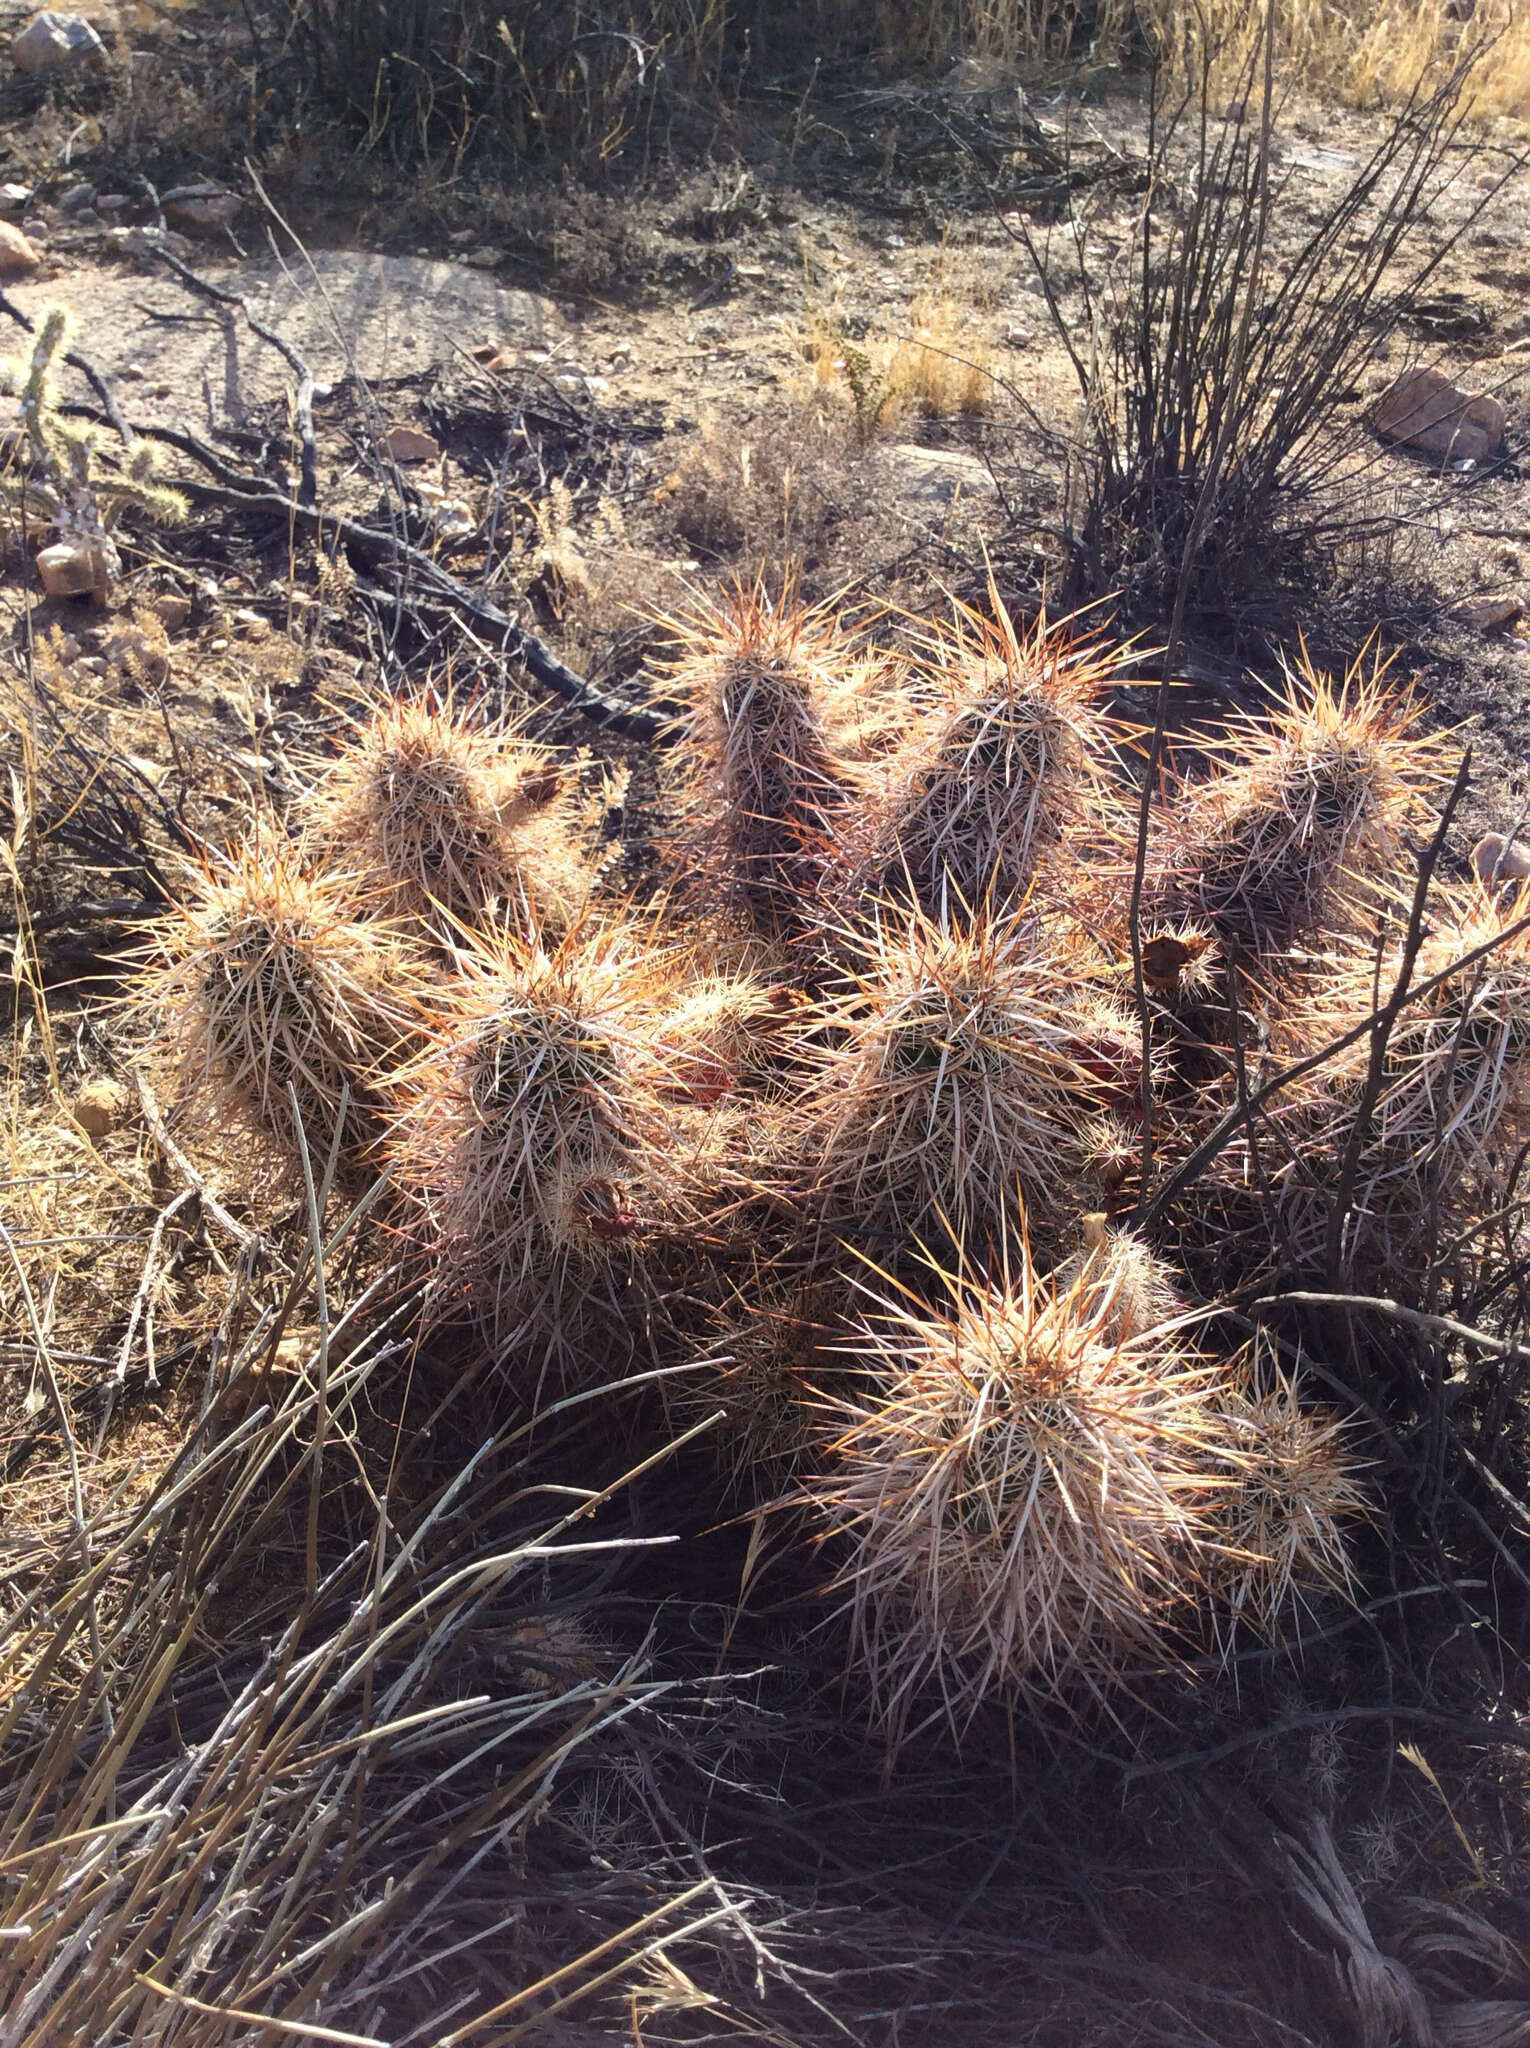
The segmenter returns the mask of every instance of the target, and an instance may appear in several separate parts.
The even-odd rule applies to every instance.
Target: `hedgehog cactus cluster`
[[[1060,1703],[1076,1714],[1249,1628],[1276,1634],[1304,1600],[1344,1596],[1353,1580],[1348,1534],[1366,1513],[1363,1436],[1261,1350],[1227,1340],[1220,1291],[1347,1277],[1404,1294],[1423,1234],[1492,1201],[1530,1060],[1529,977],[1518,903],[1447,891],[1382,1054],[1364,1022],[1390,991],[1406,942],[1408,835],[1427,830],[1448,752],[1374,665],[1332,682],[1302,666],[1264,708],[1173,753],[1152,807],[1137,934],[1128,929],[1141,735],[1116,707],[1125,658],[1045,620],[1020,626],[999,601],[903,631],[753,586],[664,622],[677,651],[659,682],[682,706],[661,770],[643,903],[629,895],[570,759],[450,702],[389,701],[359,725],[301,805],[196,876],[143,985],[188,1074],[290,1149],[294,1113],[359,1172],[387,1168],[392,1227],[421,1263],[426,1330],[467,1334],[519,1399],[641,1375],[657,1429],[700,1430],[716,1454],[720,1503],[788,1501],[844,1599],[846,1656],[893,1740],[933,1715],[962,1726],[993,1697]],[[1143,1157],[1160,1185],[1254,1095],[1262,1104],[1155,1208]]]

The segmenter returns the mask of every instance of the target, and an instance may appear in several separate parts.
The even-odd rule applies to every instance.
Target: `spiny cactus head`
[[[1193,789],[1181,818],[1174,861],[1186,909],[1224,934],[1258,951],[1278,950],[1292,940],[1352,921],[1365,886],[1362,869],[1386,868],[1396,857],[1405,827],[1421,818],[1448,771],[1449,741],[1419,729],[1424,707],[1416,698],[1387,687],[1385,663],[1356,661],[1337,684],[1303,660],[1274,696],[1264,718],[1244,716],[1210,746],[1228,762],[1221,772]]]
[[[354,921],[348,879],[314,871],[277,827],[267,825],[198,872],[178,913],[161,927],[155,960],[140,978],[136,999],[190,1065],[289,1145],[298,1140],[289,1088],[297,1095],[297,1115],[312,1147],[324,1148],[340,1122],[349,1145],[371,1138],[378,1089],[416,1046],[421,1019],[408,956],[385,926],[366,931]]]
[[[921,1238],[950,1229],[972,1239],[996,1231],[1022,1200],[1035,1223],[1050,1229],[1077,1208],[1086,1126],[1136,1099],[1140,1078],[1140,1035],[1115,998],[1102,961],[1091,962],[1065,937],[1022,913],[932,918],[917,910],[887,911],[861,947],[855,982],[836,1019],[836,1035],[807,1048],[819,1071],[805,1102],[831,1207],[893,1234]]]
[[[307,802],[309,830],[317,845],[341,850],[392,891],[399,911],[426,922],[439,939],[454,919],[470,926],[502,904],[524,925],[528,919],[543,924],[569,910],[561,867],[574,864],[557,757],[515,732],[495,732],[467,720],[448,696],[443,703],[397,697],[383,704],[362,727]],[[563,864],[555,858],[563,840]]]
[[[923,905],[938,908],[953,892],[974,903],[992,898],[1009,905],[1024,897],[1040,858],[1091,810],[1113,813],[1118,804],[1107,769],[1128,738],[1129,729],[1104,711],[1103,693],[1119,672],[1121,662],[1049,625],[1043,616],[1032,628],[1018,628],[991,582],[987,614],[958,603],[951,626],[931,629],[922,644],[927,704],[902,747],[889,757],[861,824],[861,864],[895,892],[905,878]],[[852,839],[857,828],[853,818],[844,827]]]
[[[866,1392],[838,1400],[842,1428],[827,1448],[827,1473],[806,1485],[809,1498],[849,1548],[838,1582],[849,1594],[854,1665],[869,1680],[876,1712],[896,1738],[926,1687],[959,1729],[987,1696],[1024,1694],[1080,1711],[1107,1694],[1125,1663],[1172,1659],[1171,1633],[1193,1605],[1220,1480],[1211,1463],[1226,1434],[1214,1400],[1214,1376],[1172,1329],[1120,1339],[1087,1291],[1039,1281],[1023,1253],[997,1286],[946,1276],[951,1306],[941,1313],[890,1304],[849,1347],[867,1376]]]
[[[1097,1318],[1101,1326],[1115,1341],[1127,1342],[1169,1325],[1186,1314],[1187,1306],[1173,1270],[1133,1231],[1111,1227],[1107,1214],[1092,1211],[1079,1219],[1083,1245],[1055,1274],[1052,1285],[1058,1295],[1077,1292],[1079,1315]]]
[[[1233,1484],[1223,1493],[1218,1511],[1225,1554],[1214,1575],[1214,1590],[1234,1614],[1269,1632],[1294,1600],[1319,1589],[1345,1596],[1353,1592],[1353,1572],[1347,1545],[1347,1530],[1371,1511],[1358,1462],[1347,1443],[1348,1427],[1337,1411],[1304,1404],[1294,1376],[1275,1369],[1260,1391],[1249,1376],[1223,1395],[1236,1471]]]

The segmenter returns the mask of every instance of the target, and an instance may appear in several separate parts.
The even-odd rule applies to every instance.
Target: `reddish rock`
[[[1495,832],[1485,835],[1473,850],[1472,861],[1479,882],[1489,890],[1510,886],[1516,887],[1530,876],[1530,851],[1509,841],[1501,834]]]
[[[1484,462],[1500,451],[1507,423],[1507,412],[1499,400],[1485,394],[1470,397],[1455,388],[1439,370],[1421,366],[1403,372],[1383,393],[1374,416],[1375,429],[1382,440],[1420,452],[1441,463]]]
[[[383,450],[398,464],[410,464],[438,460],[441,451],[438,443],[428,432],[401,423],[389,428],[383,438]]]

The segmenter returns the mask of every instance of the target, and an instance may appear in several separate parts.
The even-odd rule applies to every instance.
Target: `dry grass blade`
[[[281,1402],[220,1433],[212,1411],[137,1508],[103,1516],[0,1630],[9,1682],[0,1723],[5,1769],[0,1870],[0,2044],[223,2040],[230,2025],[304,2041],[388,2040],[450,1954],[459,1985],[483,1942],[497,1955],[458,2039],[476,2038],[502,2003],[488,1990],[505,1964],[523,1971],[535,2004],[545,1969],[532,1948],[518,1961],[503,1912],[466,1931],[452,1915],[453,1868],[489,1857],[511,1878],[524,1829],[569,1757],[659,1691],[630,1665],[496,1697],[451,1683],[451,1664],[479,1612],[572,1560],[613,1546],[568,1536],[595,1497],[518,1541],[460,1549],[461,1518],[496,1447],[488,1443],[404,1531],[383,1512],[369,1540],[332,1553],[285,1625],[223,1669],[208,1653],[226,1593],[270,1557],[296,1489],[339,1446],[391,1349],[338,1347],[325,1375],[320,1358]],[[690,1902],[685,1894],[558,1971],[595,1987],[644,1954],[651,1925]],[[355,1223],[354,1211],[316,1244],[319,1271],[336,1270]],[[233,1365],[270,1348],[271,1332],[259,1323]],[[68,1682],[83,1647],[91,1685]],[[408,1929],[407,1958],[389,1939]]]

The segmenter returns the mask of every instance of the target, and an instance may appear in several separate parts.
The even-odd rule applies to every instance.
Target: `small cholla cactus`
[[[57,540],[38,555],[39,567],[49,596],[88,595],[104,601],[122,566],[110,534],[125,510],[133,508],[165,523],[185,516],[185,498],[155,479],[158,452],[152,442],[140,439],[127,451],[127,469],[113,472],[99,461],[106,437],[90,424],[64,420],[59,411],[56,368],[66,352],[72,325],[68,311],[54,305],[44,313],[29,360],[0,363],[0,387],[19,397],[26,446],[21,476],[0,476],[0,498],[26,508],[51,524]]]

